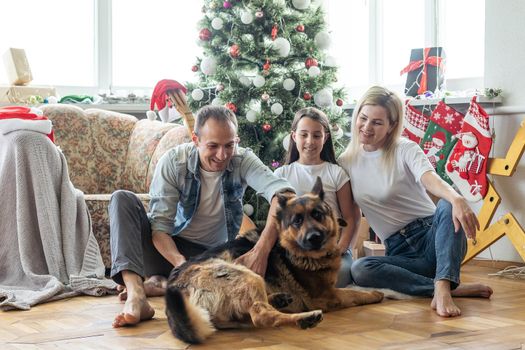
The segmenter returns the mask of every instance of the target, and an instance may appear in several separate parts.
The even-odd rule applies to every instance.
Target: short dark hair
[[[229,109],[223,106],[210,106],[203,106],[196,114],[196,119],[194,127],[194,131],[195,135],[199,136],[199,130],[203,127],[207,120],[211,118],[217,120],[217,121],[226,123],[231,122],[234,126],[237,133],[238,124],[237,119],[234,113]]]
[[[320,158],[325,161],[335,164],[337,164],[334,147],[330,133],[330,127],[328,118],[325,113],[318,109],[313,107],[306,107],[297,111],[292,122],[292,130],[294,133],[297,129],[297,125],[302,118],[306,117],[318,122],[323,126],[324,130],[328,137],[321,151]],[[296,143],[291,136],[290,139],[289,146],[286,153],[285,164],[291,164],[299,159],[299,154]]]

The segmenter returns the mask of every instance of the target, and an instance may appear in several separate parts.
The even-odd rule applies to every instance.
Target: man
[[[115,317],[113,326],[118,327],[135,324],[153,317],[154,311],[147,301],[147,296],[163,295],[166,287],[166,278],[173,267],[181,265],[188,258],[198,254],[209,248],[235,238],[240,228],[243,214],[242,207],[243,194],[248,185],[264,196],[271,204],[266,225],[256,246],[237,260],[260,274],[264,274],[268,255],[277,238],[277,230],[274,217],[277,201],[274,195],[282,191],[294,191],[288,182],[275,176],[250,150],[238,148],[237,123],[235,115],[226,107],[206,106],[197,113],[195,128],[191,143],[179,145],[166,153],[159,161],[150,188],[150,210],[147,215],[141,201],[130,191],[118,191],[113,194],[109,207],[112,264],[111,277],[119,284],[125,286],[125,304],[122,312]],[[145,276],[154,276],[144,282]]]

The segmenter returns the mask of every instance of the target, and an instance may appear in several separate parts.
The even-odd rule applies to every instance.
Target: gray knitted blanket
[[[69,178],[65,156],[44,134],[33,131],[21,130],[0,135],[0,309],[28,309],[35,304],[82,294],[95,295],[103,295],[115,289],[114,282],[104,278],[104,268],[98,244],[92,232],[90,219],[82,192],[74,188]]]

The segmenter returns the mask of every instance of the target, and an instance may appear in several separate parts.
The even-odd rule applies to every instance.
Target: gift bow
[[[418,90],[418,94],[423,94],[427,89],[427,65],[429,64],[434,66],[438,66],[441,68],[443,64],[443,58],[436,56],[429,56],[429,51],[430,53],[431,48],[425,48],[423,54],[423,60],[414,61],[410,62],[399,74],[402,75],[409,72],[423,67],[422,75],[420,85]]]

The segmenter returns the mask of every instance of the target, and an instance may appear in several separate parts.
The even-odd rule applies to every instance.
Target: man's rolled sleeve
[[[241,168],[242,173],[244,176],[248,185],[256,191],[258,195],[261,195],[270,203],[274,195],[277,193],[286,191],[295,192],[295,190],[289,182],[285,179],[277,176],[249,149],[245,149],[244,157]]]

